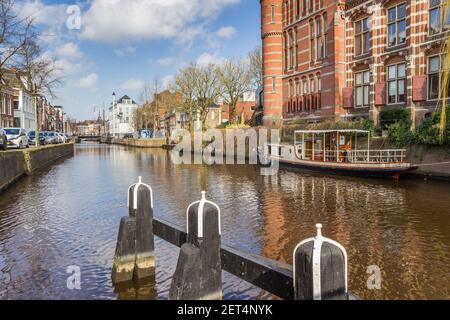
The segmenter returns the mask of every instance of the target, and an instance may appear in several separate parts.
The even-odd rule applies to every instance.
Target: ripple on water
[[[0,197],[0,299],[167,299],[178,256],[179,249],[158,238],[155,243],[157,268],[154,279],[138,285],[115,288],[110,280],[111,269],[120,218],[127,214],[127,187],[141,176],[153,186],[155,201],[155,215],[183,226],[186,222],[185,211],[188,204],[199,199],[201,190],[206,190],[208,198],[220,206],[222,214],[223,242],[245,251],[291,263],[293,247],[300,241],[315,234],[314,223],[322,222],[324,235],[339,241],[348,249],[350,289],[365,298],[396,299],[420,298],[433,299],[448,299],[450,278],[450,185],[441,183],[413,181],[397,182],[324,176],[280,170],[277,176],[261,177],[256,166],[174,166],[168,159],[167,152],[160,150],[133,150],[117,146],[93,145],[77,145],[76,156],[31,177],[26,177]],[[223,271],[223,290],[225,299],[272,299],[271,295]],[[380,266],[382,273],[382,290],[367,290],[367,268],[370,264]],[[68,266],[79,266],[81,271],[81,290],[69,290],[67,286]]]

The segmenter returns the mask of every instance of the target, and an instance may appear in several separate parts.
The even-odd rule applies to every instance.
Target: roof
[[[119,102],[117,103],[123,103],[123,100],[132,100],[133,105],[134,104],[138,104],[127,95],[125,95],[117,101]]]
[[[309,133],[313,134],[326,133],[336,132],[341,133],[363,133],[367,134],[370,132],[366,130],[348,129],[332,129],[330,130],[297,130],[296,129],[295,134],[300,133]]]

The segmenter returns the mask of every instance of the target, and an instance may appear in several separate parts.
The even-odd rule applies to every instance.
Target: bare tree
[[[37,44],[36,40],[37,36],[35,35],[27,39],[24,45],[20,49],[17,54],[19,58],[16,68],[19,72],[26,77],[29,89],[33,87],[41,94],[47,94],[54,98],[56,97],[55,89],[62,84],[62,78],[57,76],[59,70],[52,59],[43,56],[41,47]]]
[[[190,65],[180,70],[176,76],[172,85],[171,90],[177,95],[179,95],[179,99],[177,99],[174,105],[177,110],[185,113],[187,117],[188,129],[191,130],[192,126],[193,115],[195,114],[198,107],[197,100],[198,95],[197,80],[199,76],[199,72],[197,64],[191,63]]]
[[[263,69],[262,50],[260,46],[257,46],[250,52],[248,56],[249,64],[249,69],[255,89],[262,87],[263,83]]]
[[[235,117],[236,107],[239,100],[243,98],[244,94],[252,91],[252,76],[249,70],[248,63],[242,59],[228,59],[217,68],[217,72],[222,88],[222,96],[224,103],[229,106],[230,121],[234,122],[236,121]]]
[[[158,121],[159,119],[159,106],[160,102],[159,99],[160,99],[159,95],[161,88],[160,81],[158,76],[155,76],[153,80],[153,88],[152,86],[153,94],[153,99],[151,111],[152,115],[153,127],[153,132],[156,133]]]
[[[201,122],[203,127],[204,127],[209,110],[210,106],[218,100],[222,93],[222,89],[217,70],[217,66],[213,64],[209,64],[206,66],[202,67],[195,65],[197,69],[196,93],[197,105],[197,111]]]
[[[15,11],[15,0],[0,0],[0,80],[2,80],[5,69],[14,67],[18,57],[18,53],[25,45],[28,39],[34,35],[33,30],[33,23],[32,19],[28,18],[23,19],[18,16]]]

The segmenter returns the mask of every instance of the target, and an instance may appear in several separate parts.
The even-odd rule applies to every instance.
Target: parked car
[[[45,132],[49,144],[56,144],[60,142],[57,140],[59,140],[57,134],[56,136],[56,132],[52,131],[49,131]]]
[[[139,138],[144,139],[148,139],[153,137],[153,130],[149,129],[142,129],[140,130],[139,130],[138,134]]]
[[[8,141],[6,133],[4,130],[4,129],[0,128],[0,149],[2,150],[6,150],[7,148],[7,139]]]
[[[67,144],[68,142],[69,144],[72,140],[72,136],[69,134],[65,134]]]
[[[35,131],[30,131],[27,136],[28,136],[28,140],[30,145],[35,145],[36,135]],[[39,132],[39,145],[45,145],[47,144],[47,140],[44,133],[43,132]]]
[[[7,145],[8,143],[8,148],[19,148],[19,149],[24,147],[28,148],[29,146],[28,138],[25,129],[17,128],[5,128],[6,135],[8,140]]]
[[[59,143],[66,143],[67,141],[67,139],[63,133],[61,133],[57,132],[58,137],[59,139]]]

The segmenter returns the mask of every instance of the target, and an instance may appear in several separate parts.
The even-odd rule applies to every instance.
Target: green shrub
[[[409,145],[415,143],[415,134],[411,131],[411,127],[410,122],[402,121],[398,121],[388,126],[388,136],[390,141],[396,145],[400,147],[408,146]]]
[[[436,118],[434,117],[430,117],[425,119],[422,123],[416,130],[415,135],[415,139],[417,143],[421,144],[438,145],[440,144],[439,131],[439,126],[436,122]]]
[[[404,122],[406,126],[407,124],[411,125],[411,114],[410,110],[406,109],[395,109],[391,110],[384,110],[380,112],[380,121],[382,130],[388,130],[390,125],[400,122]]]

